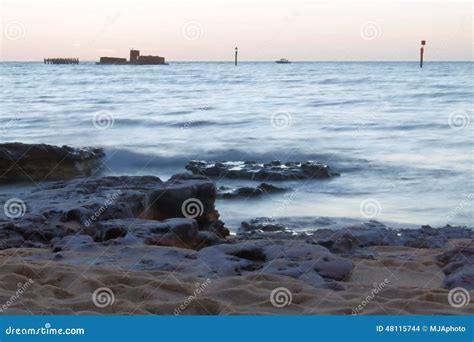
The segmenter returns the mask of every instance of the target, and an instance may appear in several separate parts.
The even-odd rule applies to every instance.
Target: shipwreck
[[[140,50],[130,50],[130,58],[128,62],[126,58],[114,57],[100,57],[100,61],[96,64],[106,64],[121,65],[128,64],[135,65],[167,65],[164,57],[158,56],[153,56],[149,55],[147,56],[140,55]]]

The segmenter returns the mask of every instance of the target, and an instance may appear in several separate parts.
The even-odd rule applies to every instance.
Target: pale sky
[[[168,61],[229,61],[233,59],[234,47],[239,46],[239,60],[274,60],[283,57],[296,61],[301,60],[418,60],[420,40],[427,40],[425,60],[473,60],[473,10],[471,1],[362,1],[336,0],[322,1],[310,0],[76,0],[0,0],[2,35],[0,60],[6,61],[41,60],[46,57],[76,57],[82,60],[96,61],[101,56],[128,57],[130,48],[140,49],[141,53],[164,56]]]

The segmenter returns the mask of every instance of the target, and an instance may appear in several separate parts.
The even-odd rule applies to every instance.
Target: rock
[[[261,275],[270,274],[283,275],[301,280],[315,287],[339,290],[343,288],[338,282],[348,280],[354,266],[351,260],[332,255],[326,248],[301,240],[278,239],[246,240],[232,239],[226,243],[221,243],[196,250],[165,246],[147,245],[141,242],[142,237],[136,238],[131,234],[135,234],[130,229],[127,235],[101,243],[94,242],[90,236],[69,236],[62,239],[54,240],[53,246],[55,253],[38,253],[33,257],[23,256],[22,261],[55,260],[55,254],[61,253],[60,262],[67,264],[86,264],[92,266],[117,267],[117,262],[120,268],[153,271],[171,271],[183,274],[213,279],[229,276],[244,275]],[[148,229],[153,223],[144,223],[147,227],[146,235],[150,236]],[[203,233],[207,235],[213,233],[205,231],[199,231],[198,236]]]
[[[350,227],[334,231],[328,236],[317,241],[319,244],[328,248],[331,252],[345,254],[352,252],[357,249],[365,247],[391,245],[398,239],[397,232],[389,229],[358,227]]]
[[[252,161],[240,162],[219,162],[197,161],[191,161],[186,165],[186,169],[190,171],[194,174],[204,175],[210,177],[214,177],[238,179],[262,180],[267,181],[278,181],[317,178],[330,178],[328,177],[339,175],[337,172],[333,172],[327,165],[312,161],[300,162],[290,162],[283,164],[279,161],[274,161],[267,164],[260,164]]]
[[[13,182],[54,180],[67,179],[78,176],[89,176],[99,169],[101,164],[101,160],[105,155],[102,149],[96,148],[83,148],[79,149],[66,146],[59,147],[50,145],[42,144],[4,143],[0,145],[0,183]]]
[[[168,218],[183,217],[190,217],[196,219],[201,227],[207,226],[212,222],[218,220],[219,216],[215,208],[214,204],[216,197],[216,189],[214,183],[206,177],[186,174],[179,174],[173,176],[161,186],[148,190],[147,207],[147,218],[154,220],[163,220]]]
[[[458,227],[448,226],[441,228],[433,228],[429,226],[422,226],[421,229],[400,229],[398,232],[400,239],[399,245],[416,248],[441,248],[445,246],[448,240],[456,238],[468,238],[472,239],[474,235],[474,231],[465,227]]]
[[[360,248],[375,246],[403,246],[415,248],[440,248],[445,247],[449,239],[458,238],[473,238],[473,230],[463,227],[433,228],[424,225],[421,229],[389,229],[374,222],[368,225],[344,228],[339,230],[334,230],[324,229],[314,232],[314,237],[318,237],[318,243],[328,248],[331,252],[343,254],[354,253]]]
[[[206,248],[199,252],[199,259],[210,268],[210,272],[203,276],[212,276],[217,271],[217,276],[224,276],[256,273],[260,274],[267,273],[284,275],[303,280],[317,287],[329,287],[325,279],[341,281],[348,278],[354,266],[352,261],[332,255],[327,249],[321,246],[308,243],[302,240],[274,240],[266,239],[264,240],[246,241],[233,244],[222,244]]]
[[[247,236],[250,234],[258,234],[268,236],[263,233],[284,233],[288,235],[292,235],[295,233],[283,225],[274,221],[272,218],[261,217],[259,218],[254,218],[248,221],[242,222],[237,234],[239,236]]]
[[[462,287],[468,290],[474,289],[474,246],[472,242],[468,245],[459,246],[437,256],[436,258],[444,267],[443,272],[446,276],[444,280],[444,287],[450,289],[457,287]]]
[[[474,290],[474,268],[471,264],[471,267],[464,267],[458,271],[450,275],[445,277],[444,284],[445,288],[450,289],[460,287],[464,288],[468,290]]]
[[[126,225],[114,221],[115,226],[104,227],[104,222],[114,220],[140,219],[154,221],[158,227],[158,221],[177,218],[195,221],[199,230],[211,231],[217,236],[208,241],[200,241],[206,246],[229,235],[229,231],[225,228],[214,205],[216,190],[213,182],[206,177],[186,174],[174,176],[165,182],[156,177],[148,176],[132,176],[77,179],[47,184],[42,188],[21,196],[28,212],[24,216],[0,222],[0,239],[14,239],[3,246],[17,246],[20,240],[41,244],[48,247],[53,238],[80,233],[92,236],[99,242],[115,239],[129,233],[122,228]],[[7,201],[9,196],[0,194],[0,203]],[[198,236],[194,240],[190,245],[197,246]],[[176,245],[173,241],[166,244]],[[150,239],[154,244],[157,239]],[[199,239],[204,240],[202,235]]]
[[[261,196],[265,194],[279,193],[288,191],[288,188],[282,188],[266,183],[262,183],[256,187],[245,187],[237,188],[221,187],[217,190],[217,194],[218,198],[222,198],[225,199],[242,197],[245,198],[253,197],[257,197]]]
[[[197,249],[223,242],[213,232],[207,231],[200,232],[197,222],[193,219],[179,218],[174,218],[160,221],[137,219],[118,219],[105,221],[101,221],[98,225],[98,229],[94,239],[99,242],[122,238],[120,243],[129,244],[143,243],[148,245],[171,246],[176,247]]]
[[[95,251],[99,250],[99,246],[95,244],[91,236],[87,235],[71,235],[60,238],[56,238],[52,239],[51,243],[52,251],[55,253],[62,251],[71,251],[86,252]]]

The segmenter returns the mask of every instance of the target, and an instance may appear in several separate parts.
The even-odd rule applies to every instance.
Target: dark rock
[[[396,231],[377,228],[377,229],[362,227],[352,227],[334,231],[328,236],[319,240],[318,243],[327,248],[332,252],[346,254],[354,251],[359,248],[374,246],[390,245],[398,239]]]
[[[329,286],[328,282],[348,280],[354,266],[351,260],[335,256],[322,246],[311,244],[299,239],[294,240],[284,239],[263,239],[261,240],[246,240],[230,244],[221,244],[205,248],[200,251],[198,261],[205,264],[207,269],[201,276],[222,276],[252,274],[275,274],[287,276],[302,280],[316,287],[333,288],[338,286]]]
[[[444,266],[443,271],[446,276],[444,280],[444,287],[450,289],[457,287],[462,287],[468,290],[474,289],[474,246],[472,242],[468,245],[461,245],[435,257],[440,264]]]
[[[43,144],[4,143],[0,145],[0,183],[10,182],[56,180],[63,179],[67,179],[78,176],[89,176],[100,168],[101,160],[105,155],[102,149],[94,148],[85,148],[77,149],[66,146],[61,147]]]
[[[279,193],[288,191],[288,188],[282,188],[266,183],[262,183],[255,188],[251,187],[245,187],[237,188],[221,187],[217,190],[217,194],[218,198],[226,199],[243,197],[246,198],[253,197],[257,197],[261,196],[265,194]]]
[[[284,165],[279,161],[274,161],[267,164],[261,164],[250,162],[218,162],[196,161],[190,161],[185,168],[195,174],[203,175],[211,177],[218,177],[223,178],[259,180],[270,181],[277,181],[314,178],[319,179],[339,175],[337,172],[333,172],[327,165],[312,161],[287,163]]]
[[[273,219],[264,217],[254,218],[248,221],[242,222],[237,234],[240,236],[248,236],[248,234],[257,234],[266,235],[260,233],[284,233],[288,235],[294,234],[294,232],[289,229],[285,226],[281,224],[274,221]]]
[[[217,236],[203,236],[199,238],[203,245],[210,245],[229,235],[229,231],[219,219],[219,214],[215,208],[216,189],[213,182],[202,176],[185,174],[174,176],[166,182],[162,182],[159,178],[150,176],[128,177],[130,176],[79,179],[51,183],[21,197],[28,209],[27,214],[15,220],[0,221],[0,239],[9,241],[2,244],[2,248],[18,247],[21,240],[30,245],[41,246],[49,246],[52,239],[80,233],[94,237],[99,242],[113,240],[127,233],[119,225],[105,229],[102,223],[107,221],[133,219],[151,220],[155,222],[176,218],[195,219],[199,229],[212,232]],[[0,204],[8,200],[9,196],[0,194]],[[198,246],[198,236],[190,245]],[[166,244],[176,245],[173,239]],[[157,244],[157,238],[148,240]],[[170,234],[162,237],[170,240]]]
[[[137,219],[118,219],[105,221],[101,221],[98,225],[98,230],[95,236],[95,240],[100,242],[114,239],[123,238],[121,243],[125,244],[144,243],[148,245],[152,245],[169,246],[187,248],[199,248],[221,242],[212,232],[204,232],[210,234],[199,234],[199,228],[197,223],[194,219],[178,218],[174,218],[160,221]]]
[[[147,212],[146,218],[154,220],[163,220],[168,218],[183,217],[190,217],[195,219],[199,223],[200,227],[207,227],[213,222],[219,219],[219,215],[214,204],[216,197],[216,189],[214,183],[206,177],[186,174],[179,174],[172,177],[160,187],[156,187],[148,191]]]

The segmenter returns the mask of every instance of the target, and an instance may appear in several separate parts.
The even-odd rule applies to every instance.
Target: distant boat
[[[276,63],[281,64],[287,64],[291,63],[289,60],[285,58],[281,58],[280,60],[275,61]]]

